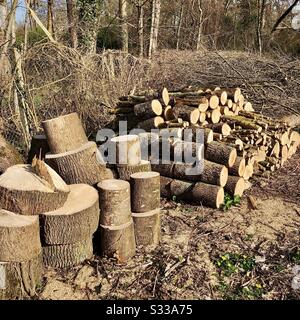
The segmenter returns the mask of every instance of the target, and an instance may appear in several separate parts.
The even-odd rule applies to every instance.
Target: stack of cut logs
[[[198,175],[187,175],[185,170],[194,165],[190,163],[178,163],[164,164],[160,163],[151,166],[153,170],[161,173],[162,196],[181,198],[188,201],[196,201],[201,200],[203,204],[214,207],[220,207],[224,199],[224,191],[233,195],[242,195],[248,184],[246,182],[254,175],[264,175],[281,167],[288,159],[294,155],[300,143],[300,135],[282,121],[278,121],[255,112],[250,101],[247,101],[240,88],[223,89],[219,88],[202,90],[198,88],[189,87],[175,92],[170,92],[165,88],[162,92],[121,97],[114,112],[118,115],[116,121],[129,120],[129,129],[132,125],[145,130],[159,129],[160,135],[156,138],[162,141],[166,133],[171,135],[170,145],[172,156],[184,149],[191,143],[184,141],[188,136],[193,139],[192,147],[196,156],[202,154],[201,146],[197,145],[196,133],[199,128],[204,130],[205,155],[204,169],[203,173]],[[163,161],[161,153],[157,158]],[[153,133],[149,140],[153,141]],[[141,141],[145,141],[144,137]]]

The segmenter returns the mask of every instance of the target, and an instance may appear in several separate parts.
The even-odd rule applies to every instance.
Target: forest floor
[[[136,256],[127,265],[119,265],[114,261],[96,257],[79,266],[66,271],[47,269],[36,299],[300,299],[300,290],[293,290],[292,283],[300,277],[295,277],[300,261],[300,154],[299,151],[284,167],[266,178],[252,181],[252,188],[248,190],[239,207],[233,207],[228,211],[216,210],[169,201],[162,200],[162,240],[159,247],[145,251],[139,248]],[[278,59],[262,57],[246,53],[222,52],[179,52],[166,50],[161,52],[155,57],[151,68],[142,80],[142,88],[154,88],[159,89],[165,86],[170,90],[188,85],[232,87],[240,86],[257,111],[280,118],[284,115],[300,115],[299,95],[300,89],[300,62],[296,59],[285,57]],[[250,194],[257,203],[257,209],[252,209],[249,203]],[[59,99],[59,106],[68,104]],[[109,96],[117,98],[115,94]],[[44,101],[52,101],[48,98]]]

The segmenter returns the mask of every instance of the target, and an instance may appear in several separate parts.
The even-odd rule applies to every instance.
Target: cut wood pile
[[[204,155],[204,170],[201,174],[193,175],[186,174],[186,169],[193,169],[194,163],[178,163],[174,161],[168,164],[159,163],[151,166],[153,170],[161,173],[161,190],[163,196],[191,201],[199,201],[205,205],[218,208],[223,204],[224,193],[242,196],[245,189],[250,185],[248,181],[254,175],[258,176],[267,175],[269,171],[274,171],[284,165],[287,160],[294,155],[300,143],[300,135],[291,128],[287,123],[267,117],[255,112],[251,102],[247,100],[239,88],[221,89],[202,89],[189,87],[170,93],[166,88],[160,93],[153,92],[121,97],[114,112],[117,116],[116,121],[128,120],[128,128],[136,127],[149,131],[153,129],[159,129],[159,134],[156,138],[154,133],[141,137],[142,144],[146,142],[150,145],[155,139],[159,139],[161,145],[167,134],[171,152],[171,160],[188,147],[192,147],[193,156]],[[196,133],[199,129],[203,129],[205,146],[204,151],[196,139]],[[164,146],[160,146],[160,151],[158,155],[151,155],[152,159],[164,160],[161,152]],[[187,141],[187,137],[192,138]]]

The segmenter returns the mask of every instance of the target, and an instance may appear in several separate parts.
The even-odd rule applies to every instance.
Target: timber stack
[[[285,122],[276,120],[256,112],[251,103],[242,92],[240,88],[219,88],[204,89],[189,87],[169,93],[165,87],[161,93],[152,92],[121,97],[114,112],[117,116],[116,121],[127,120],[129,129],[133,126],[149,131],[156,128],[158,133],[144,134],[141,140],[149,149],[154,140],[159,140],[159,154],[150,156],[159,162],[152,166],[152,170],[160,172],[162,181],[161,186],[163,195],[170,197],[180,197],[189,201],[194,201],[201,198],[203,203],[218,208],[222,203],[224,192],[234,195],[242,196],[248,181],[254,175],[258,176],[267,175],[269,171],[274,171],[282,167],[287,160],[295,154],[300,143],[300,135]],[[179,163],[174,161],[167,165],[162,164],[163,157],[162,152],[165,138],[170,143],[171,161],[178,157],[183,150],[191,147],[193,151],[193,156],[204,155],[204,170],[201,174],[191,175],[184,173],[196,164],[191,163]],[[204,134],[204,151],[197,144],[196,133],[200,128]],[[199,192],[209,188],[201,183],[216,187],[207,195]],[[195,188],[196,192],[190,192]],[[208,195],[212,199],[207,199]]]

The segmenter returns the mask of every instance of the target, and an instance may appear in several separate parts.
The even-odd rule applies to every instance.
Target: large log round
[[[153,172],[144,172],[132,174],[130,178],[131,190],[131,207],[133,212],[137,213],[141,213],[151,211],[160,208],[160,174],[152,171]]]
[[[44,213],[40,216],[42,239],[44,244],[50,245],[71,244],[79,242],[89,238],[97,231],[99,224],[99,218],[100,214],[99,209],[99,198],[97,190],[88,185],[82,184],[78,184],[76,185],[70,185],[70,191],[66,203],[60,208],[51,212]]]
[[[44,121],[42,123],[45,133],[47,137],[48,143],[52,154],[57,154],[66,152],[74,150],[80,148],[84,144],[88,142],[88,140],[81,122],[79,118],[77,113],[72,113],[67,115],[62,116],[50,120]]]
[[[99,159],[101,158],[100,152],[97,148],[96,142],[88,142],[78,149],[71,151],[59,154],[46,154],[46,161],[49,165],[53,166],[65,181],[69,184],[77,184],[81,183],[85,184],[94,185],[100,181],[107,179],[110,179],[114,177],[114,173],[111,169],[107,168],[105,164],[101,163]]]
[[[93,254],[93,248],[92,235],[89,238],[79,242],[72,244],[43,246],[43,259],[45,267],[62,268],[67,268],[75,266],[80,264],[86,260],[92,258]]]
[[[159,244],[160,240],[160,230],[161,226],[160,219],[160,209],[156,209],[148,212],[140,213],[133,213],[134,228],[135,232],[136,246],[154,246]]]
[[[36,295],[36,288],[40,285],[42,280],[43,265],[42,255],[40,251],[40,254],[32,259],[27,261],[19,262],[0,262],[0,300],[22,300]]]
[[[40,254],[41,250],[39,219],[35,216],[26,216],[18,215],[9,211],[0,209],[0,261],[11,262],[18,262],[27,261],[33,259]]]
[[[51,185],[45,180],[34,172],[33,168],[29,165],[17,165],[7,169],[5,173],[0,176],[0,207],[13,212],[25,215],[37,215],[43,212],[55,210],[61,207],[65,202],[69,193],[70,189],[58,174],[46,164],[47,171],[54,186]]]

